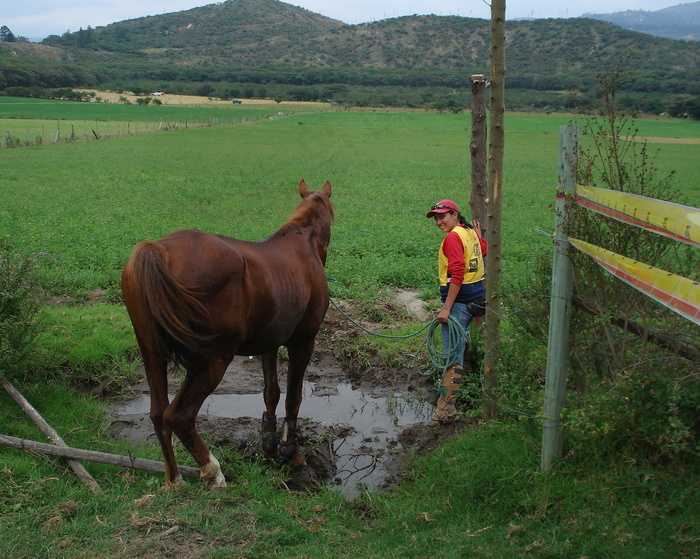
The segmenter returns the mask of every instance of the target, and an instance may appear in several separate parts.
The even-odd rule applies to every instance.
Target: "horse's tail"
[[[196,296],[196,291],[184,285],[172,275],[168,266],[169,258],[168,252],[161,243],[146,241],[137,244],[122,273],[122,287],[127,305],[140,305],[141,311],[129,309],[132,319],[137,312],[144,322],[140,327],[149,329],[141,335],[142,341],[149,340],[158,354],[178,365],[186,364],[196,355],[205,355],[214,337],[207,325],[211,323],[209,313]],[[134,297],[126,298],[126,291],[132,293]]]

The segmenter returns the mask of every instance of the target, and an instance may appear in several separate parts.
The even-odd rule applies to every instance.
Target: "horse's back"
[[[284,286],[296,291],[304,291],[317,288],[316,281],[320,278],[325,284],[325,273],[323,265],[308,249],[308,242],[296,235],[288,235],[281,239],[273,237],[263,242],[245,241],[222,235],[211,234],[197,230],[178,230],[157,241],[167,250],[170,272],[183,284],[211,295],[224,288],[243,288],[246,284],[251,291],[255,285],[267,288],[268,293],[260,293],[267,297],[274,297],[275,293],[269,292],[273,285]],[[292,293],[281,294],[286,298]]]
[[[274,237],[262,242],[245,241],[195,230],[178,230],[156,241],[167,252],[168,268],[177,281],[195,294],[211,316],[213,329],[222,335],[221,340],[243,354],[260,354],[295,340],[315,337],[328,305],[328,288],[323,263],[310,252],[308,240],[296,234]]]

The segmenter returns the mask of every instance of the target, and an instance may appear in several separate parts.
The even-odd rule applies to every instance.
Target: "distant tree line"
[[[27,38],[20,36],[15,36],[11,30],[5,25],[0,27],[0,42],[28,42]]]
[[[95,98],[95,92],[78,91],[68,88],[49,89],[40,87],[11,86],[5,89],[5,95],[15,97],[23,97],[47,99],[58,99],[74,101],[88,102]]]
[[[152,91],[166,91],[171,94],[192,95],[229,100],[238,98],[271,99],[278,102],[289,101],[305,101],[329,103],[351,107],[396,107],[415,108],[445,112],[460,112],[468,109],[471,104],[470,91],[462,88],[373,86],[355,86],[343,84],[295,85],[269,83],[265,84],[238,82],[233,83],[209,82],[196,83],[182,82],[159,82],[119,80],[100,84],[99,88],[119,92],[129,91],[137,95],[148,95]],[[700,120],[700,96],[648,94],[637,94],[628,94],[626,104],[633,110],[649,114],[666,114],[676,117]],[[532,110],[549,113],[554,112],[569,112],[575,109],[572,96],[564,92],[553,92],[528,89],[508,88],[507,93],[507,110]],[[8,86],[2,93],[9,96],[88,101],[94,98],[94,94],[66,87],[56,88],[33,86]],[[578,93],[578,102],[594,101],[592,97]]]

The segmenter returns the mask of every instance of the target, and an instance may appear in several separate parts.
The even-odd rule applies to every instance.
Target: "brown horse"
[[[140,242],[122,271],[122,291],[141,351],[151,394],[150,416],[163,452],[167,486],[178,486],[181,480],[172,447],[172,432],[178,437],[199,465],[209,488],[224,489],[226,484],[218,462],[195,430],[195,421],[202,404],[218,385],[235,355],[261,355],[264,379],[263,450],[266,456],[280,454],[296,463],[304,462],[296,446],[296,421],[302,398],[303,377],[314,348],[315,340],[330,301],[325,266],[334,211],[330,201],[331,185],[328,180],[320,191],[310,192],[304,180],[299,183],[300,203],[287,222],[266,241],[249,242],[193,230],[176,231],[155,242]],[[278,449],[276,409],[281,394],[277,374],[277,353],[280,346],[287,346],[289,359],[287,383],[286,412]],[[167,370],[170,362],[184,367],[186,375],[174,399],[170,403],[167,390]]]

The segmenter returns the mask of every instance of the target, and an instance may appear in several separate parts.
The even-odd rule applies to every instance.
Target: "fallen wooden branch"
[[[29,416],[45,435],[56,445],[60,447],[67,447],[67,445],[59,435],[56,430],[49,425],[36,410],[8,380],[0,375],[0,383],[8,393]],[[81,463],[72,459],[67,459],[68,464],[76,474],[88,487],[95,492],[102,491],[99,485]]]
[[[663,333],[654,332],[645,326],[632,320],[620,315],[609,315],[609,323],[672,352],[685,359],[696,362],[700,359],[700,350],[696,347],[682,342],[674,338]],[[572,297],[572,305],[596,317],[601,318],[606,315],[595,307],[591,301],[578,297]]]
[[[32,452],[39,452],[55,456],[125,467],[165,474],[165,464],[161,462],[113,454],[52,445],[4,435],[0,435],[0,444]],[[177,466],[182,477],[196,479],[200,479],[200,469],[186,466]]]

